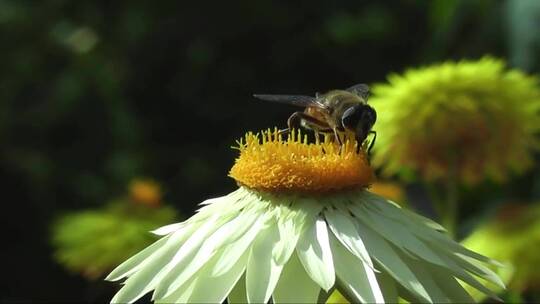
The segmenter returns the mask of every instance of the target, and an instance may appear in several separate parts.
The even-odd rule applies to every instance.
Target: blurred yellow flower
[[[509,280],[508,288],[516,291],[521,292],[527,289],[540,289],[540,273],[536,268],[540,263],[540,204],[528,206],[513,204],[508,204],[499,210],[497,217],[485,223],[475,231],[466,239],[461,243],[466,247],[482,254],[488,255],[495,259],[510,265],[510,267],[498,270],[499,274],[503,280]],[[483,299],[482,295],[475,293],[471,293],[478,299]]]
[[[503,182],[512,171],[521,172],[532,164],[531,151],[539,148],[539,142],[535,135],[540,129],[540,91],[537,78],[525,74],[517,70],[507,70],[503,61],[486,57],[476,61],[449,62],[424,68],[407,70],[403,75],[390,74],[388,84],[375,85],[370,103],[381,114],[375,126],[378,135],[373,161],[375,165],[383,166],[385,175],[398,174],[405,178],[412,172],[429,181],[445,177],[453,167],[459,179],[465,183],[473,184],[486,178]]]
[[[161,188],[158,183],[152,180],[146,179],[134,179],[129,185],[129,193],[130,197],[134,202],[150,206],[157,206],[160,204],[162,197],[162,193]]]
[[[148,232],[149,231],[177,219],[177,212],[172,208],[155,204],[159,201],[159,189],[155,183],[138,180],[130,184],[130,199],[124,198],[112,201],[102,208],[68,213],[58,218],[53,222],[51,239],[54,250],[54,258],[70,271],[81,274],[89,279],[96,279],[128,257],[151,243],[157,238]]]
[[[374,181],[367,190],[371,192],[386,198],[395,202],[402,206],[405,205],[406,197],[405,192],[403,188],[400,184],[394,182],[380,181]]]

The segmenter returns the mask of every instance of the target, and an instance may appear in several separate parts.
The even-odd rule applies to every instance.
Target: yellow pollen
[[[358,145],[354,138],[344,136],[342,145],[335,143],[332,135],[325,135],[321,142],[317,137],[314,143],[308,143],[307,137],[299,132],[292,132],[287,136],[283,136],[275,129],[254,134],[250,132],[245,135],[245,139],[237,142],[240,154],[230,171],[229,175],[242,185],[253,189],[271,192],[312,192],[319,193],[351,188],[367,187],[373,179],[373,172],[368,163],[364,148],[358,149]]]

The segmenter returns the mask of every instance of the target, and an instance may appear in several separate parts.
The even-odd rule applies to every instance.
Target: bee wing
[[[254,94],[253,97],[263,100],[273,102],[283,103],[303,107],[317,107],[323,109],[328,109],[325,105],[319,102],[317,98],[311,96],[299,95],[276,95],[258,94]]]
[[[358,84],[350,87],[345,90],[348,91],[357,95],[361,97],[365,100],[369,99],[370,93],[369,85],[361,83],[363,84]]]

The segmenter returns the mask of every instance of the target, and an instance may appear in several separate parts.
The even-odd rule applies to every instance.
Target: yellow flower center
[[[254,134],[250,132],[245,135],[245,140],[238,141],[238,147],[240,154],[230,171],[229,175],[242,185],[259,190],[273,192],[327,192],[350,188],[367,187],[373,178],[373,172],[368,162],[364,149],[359,149],[356,141],[351,136],[344,136],[342,145],[337,144],[330,135],[325,135],[321,142],[317,137],[314,143],[308,143],[308,139],[299,132],[292,132],[285,138],[275,130]]]

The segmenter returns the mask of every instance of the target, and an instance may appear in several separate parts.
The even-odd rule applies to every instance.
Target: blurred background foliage
[[[137,179],[130,182],[127,195],[113,199],[101,208],[72,212],[60,215],[51,226],[51,241],[54,247],[54,258],[71,272],[80,274],[90,280],[102,279],[118,265],[139,251],[157,240],[156,236],[148,232],[160,227],[179,221],[174,208],[162,203],[159,185],[152,180]]]
[[[540,3],[535,0],[490,1],[486,0],[436,1],[321,1],[279,2],[266,0],[225,2],[133,1],[0,0],[0,136],[0,166],[4,192],[2,220],[7,229],[2,254],[5,263],[1,301],[106,301],[115,290],[115,286],[100,281],[88,282],[81,275],[70,273],[55,262],[49,235],[51,223],[61,214],[103,207],[110,199],[124,195],[127,183],[137,176],[149,176],[159,181],[164,190],[164,199],[180,213],[189,216],[203,199],[227,193],[236,186],[226,175],[237,153],[229,148],[246,131],[284,125],[293,108],[254,101],[252,93],[312,94],[361,82],[370,83],[385,81],[386,74],[451,59],[474,58],[489,55],[507,60],[510,66],[535,74],[540,71]],[[505,201],[540,202],[540,175],[537,155],[535,168],[505,185],[487,183],[463,191],[459,235],[463,237]],[[425,215],[433,215],[422,188],[413,183],[406,186],[407,201]]]

